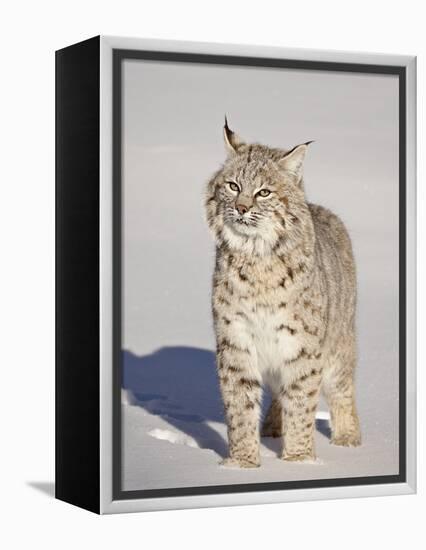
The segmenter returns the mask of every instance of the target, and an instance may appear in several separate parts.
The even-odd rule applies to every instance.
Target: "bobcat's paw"
[[[260,459],[241,458],[237,458],[229,457],[221,461],[220,465],[227,468],[256,468],[260,466]]]
[[[338,446],[352,447],[356,447],[361,445],[361,438],[360,434],[354,433],[356,434],[346,434],[332,437],[331,442],[331,444]]]

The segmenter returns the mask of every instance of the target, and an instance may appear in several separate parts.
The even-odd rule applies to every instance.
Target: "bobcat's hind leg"
[[[328,369],[324,372],[323,383],[323,391],[329,407],[331,419],[331,428],[332,434],[331,443],[340,446],[354,447],[361,445],[361,437],[359,421],[355,403],[354,372],[356,360],[354,345],[350,344],[345,352],[341,353],[333,359]]]
[[[264,437],[272,437],[277,438],[283,436],[283,414],[282,405],[279,398],[273,398],[270,406],[262,426],[261,435]]]

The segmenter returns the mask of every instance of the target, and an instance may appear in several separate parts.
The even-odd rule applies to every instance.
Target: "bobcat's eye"
[[[259,195],[261,197],[265,197],[269,196],[271,192],[267,189],[262,189],[256,194]]]
[[[234,182],[233,182],[229,181],[231,182],[227,182],[231,190],[235,192],[239,192],[239,186]]]

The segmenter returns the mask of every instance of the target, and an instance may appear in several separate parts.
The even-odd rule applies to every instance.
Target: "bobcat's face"
[[[232,248],[250,247],[249,240],[255,240],[257,248],[270,249],[280,240],[291,237],[307,212],[301,176],[301,167],[307,144],[300,145],[289,152],[273,149],[256,144],[250,145],[243,143],[225,126],[225,138],[230,154],[222,167],[208,184],[206,207],[208,223],[214,234],[218,243],[226,243]]]
[[[217,184],[215,196],[218,208],[218,212],[222,214],[223,224],[237,235],[265,237],[279,237],[285,233],[285,220],[290,217],[288,211],[289,201],[289,195],[298,194],[290,179],[286,181],[285,175],[280,173],[272,161],[266,162],[262,159],[250,159],[247,154],[240,153],[237,157],[233,157],[226,162]]]

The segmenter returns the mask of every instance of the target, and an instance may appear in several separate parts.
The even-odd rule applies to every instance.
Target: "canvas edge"
[[[416,316],[417,304],[417,211],[416,207],[417,181],[416,135],[417,105],[416,84],[417,72],[417,57],[410,57],[406,63],[406,94],[407,99],[406,120],[406,259],[407,263],[406,268],[406,379],[407,407],[406,430],[407,484],[415,493],[417,489],[417,474],[416,470],[417,436],[417,378],[416,374],[417,360],[417,340],[416,336],[417,332]]]
[[[100,237],[100,469],[100,514],[257,504],[312,500],[399,495],[416,493],[416,283],[416,57],[403,55],[279,48],[266,46],[218,44],[101,36],[100,59]],[[112,102],[112,58],[114,49],[128,49],[261,57],[281,58],[316,61],[387,65],[406,67],[407,121],[406,166],[407,202],[407,247],[407,399],[407,477],[405,483],[254,492],[141,499],[113,500],[112,481],[112,383],[112,297],[113,293],[112,276],[113,261],[112,256]]]
[[[100,37],[95,36],[55,52],[55,498],[95,513],[99,513],[100,458],[99,453],[99,353],[99,297],[98,256],[99,236],[98,209],[99,175],[99,71]]]
[[[320,61],[338,63],[348,63],[378,65],[391,65],[408,66],[415,57],[411,55],[346,51],[297,48],[287,48],[263,45],[219,43],[184,41],[127,37],[109,36],[102,35],[101,41],[105,48],[116,49],[173,52],[218,55],[245,56],[252,57]]]

